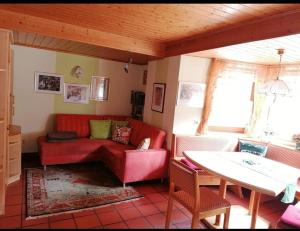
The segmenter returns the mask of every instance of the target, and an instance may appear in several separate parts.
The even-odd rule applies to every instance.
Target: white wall
[[[206,83],[209,67],[212,59],[196,57],[188,56],[181,56],[179,75],[178,80],[180,81],[200,83]],[[180,106],[175,106],[173,133],[180,134],[185,134],[192,135],[196,134],[196,131],[201,120],[202,108],[187,107],[179,105]]]
[[[43,135],[52,128],[52,114],[54,110],[54,96],[51,94],[39,94],[37,98],[34,89],[34,72],[37,71],[55,73],[56,52],[14,45],[13,48],[14,55],[13,56],[13,90],[15,98],[15,105],[14,103],[15,112],[13,118],[13,123],[22,127],[22,152],[37,152],[36,138],[41,135]]]
[[[131,95],[131,91],[136,90],[143,91],[142,79],[145,66],[132,64],[129,65],[129,72],[127,73],[123,70],[125,63],[121,62],[107,60],[103,59],[99,59],[99,76],[109,77],[110,81],[109,86],[109,92],[108,101],[101,101],[97,103],[96,108],[96,114],[106,114],[131,115],[131,101],[130,103]]]
[[[168,132],[167,141],[167,145],[169,149],[171,148],[172,136],[174,123],[175,113],[175,108],[177,96],[177,85],[179,73],[180,69],[179,69],[181,61],[181,56],[175,56],[169,58],[169,62],[167,75],[166,84],[166,93],[164,111],[165,109],[163,120],[163,124],[162,128],[166,130]]]
[[[152,124],[152,114],[151,105],[152,99],[153,83],[155,82],[155,78],[157,65],[157,61],[150,61],[148,64],[148,72],[146,89],[145,94],[144,113],[143,117],[143,121],[147,123]]]
[[[144,110],[144,122],[148,123],[161,128],[165,130],[168,134],[167,139],[167,144],[168,148],[171,148],[171,142],[173,126],[174,111],[176,102],[177,88],[177,84],[179,72],[180,62],[181,56],[175,56],[173,57],[165,58],[160,60],[152,61],[148,62],[148,76],[146,90],[146,94]],[[153,82],[159,82],[166,83],[165,96],[164,106],[163,113],[156,112],[151,110],[152,97],[153,87]]]

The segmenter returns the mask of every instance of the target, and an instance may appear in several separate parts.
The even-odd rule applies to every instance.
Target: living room
[[[297,53],[286,43],[297,40],[299,31],[291,22],[300,13],[292,11],[297,5],[289,4],[276,4],[267,9],[270,16],[262,20],[261,28],[267,28],[272,18],[277,24],[284,23],[286,29],[278,28],[262,33],[262,29],[252,37],[250,35],[238,38],[226,37],[223,41],[200,43],[208,38],[197,37],[190,45],[185,38],[180,43],[170,42],[166,49],[167,55],[161,55],[158,43],[136,40],[137,47],[130,46],[131,38],[122,44],[117,42],[117,35],[111,35],[112,44],[106,44],[105,39],[95,41],[93,36],[100,36],[95,31],[88,33],[83,42],[79,30],[85,26],[78,22],[78,28],[73,27],[75,33],[67,38],[68,32],[55,35],[55,29],[40,33],[41,28],[30,27],[30,20],[40,19],[42,23],[62,23],[62,31],[69,21],[63,22],[59,15],[46,17],[44,6],[32,4],[19,5],[1,4],[0,9],[0,17],[14,18],[22,24],[7,20],[0,23],[0,27],[9,32],[13,39],[10,45],[11,51],[11,83],[9,116],[11,123],[20,127],[22,168],[19,173],[19,179],[7,185],[6,195],[1,194],[6,202],[0,221],[0,227],[25,228],[165,228],[169,196],[169,181],[166,164],[174,152],[174,134],[185,136],[221,137],[226,136],[233,140],[240,138],[249,139],[269,144],[268,155],[273,159],[299,168],[295,141],[293,137],[298,131],[295,125],[297,112],[292,110],[297,106],[297,96],[293,97],[293,106],[282,108],[292,98],[279,96],[274,103],[264,104],[258,100],[261,96],[254,91],[254,79],[258,77],[258,85],[266,80],[280,78],[295,92],[297,83],[290,74],[297,75]],[[93,155],[102,155],[101,160],[110,171],[119,178],[119,190],[137,190],[136,198],[127,199],[123,202],[105,203],[62,211],[29,216],[28,201],[24,195],[29,195],[27,168],[39,168],[43,174],[51,174],[51,168],[70,164],[72,168],[82,161],[68,161],[75,156],[68,150],[82,149],[75,144],[82,138],[90,141],[90,135],[70,140],[64,149],[69,156],[64,164],[59,160],[61,153],[54,154],[54,150],[64,145],[62,141],[52,142],[38,142],[39,137],[45,137],[55,131],[72,132],[67,122],[83,120],[67,116],[72,114],[88,116],[86,124],[90,125],[90,120],[99,120],[123,121],[136,131],[142,130],[146,134],[132,132],[133,138],[124,145],[134,145],[124,151],[128,156],[149,137],[154,142],[156,136],[163,136],[165,141],[155,148],[164,150],[163,164],[155,169],[164,168],[163,173],[153,169],[155,165],[150,156],[145,158],[146,162],[124,162],[134,167],[135,172],[122,172],[118,166],[119,162],[112,159],[111,153],[119,156],[119,150],[112,150],[109,143],[100,148],[101,152],[88,151]],[[267,221],[268,225],[276,223],[287,208],[287,204],[262,197],[260,209],[257,214]],[[190,228],[192,214],[180,204],[176,202],[171,221],[171,228]],[[144,93],[143,116],[136,122],[128,118],[132,115],[132,91]],[[243,188],[244,198],[238,197],[230,185],[226,196],[231,203],[246,207],[250,197],[250,190]],[[50,76],[58,81],[59,89],[47,91],[38,80]],[[93,85],[98,79],[108,84],[105,91],[106,98],[97,99],[98,92],[93,92]],[[67,88],[72,89],[72,85],[86,89],[83,102],[77,100],[74,92],[73,98],[69,98]],[[143,166],[146,172],[147,161],[153,174],[140,172],[143,180],[130,180],[137,173],[136,166]],[[253,7],[243,8],[243,12],[259,16],[261,11],[255,3]],[[112,14],[117,12],[117,5],[104,4],[102,7]],[[232,10],[237,14],[237,8],[243,6],[232,4],[222,4],[223,9]],[[288,152],[287,161],[279,158],[276,152]],[[121,16],[130,5],[120,5],[119,13]],[[219,12],[218,18],[223,14],[215,3],[210,10]],[[253,21],[249,21],[249,29],[258,25],[253,16]],[[286,111],[286,117],[276,116],[280,110]],[[136,10],[148,5],[131,5]],[[209,6],[205,5],[199,10],[210,11]],[[256,113],[262,117],[261,121],[251,115]],[[273,135],[284,127],[279,137]],[[222,77],[215,89],[214,84],[220,76]],[[218,185],[210,186],[214,191],[218,191]],[[85,128],[79,125],[77,135]],[[50,152],[53,156],[49,163],[47,157]],[[106,31],[101,31],[103,37],[110,34]],[[271,123],[283,126],[267,127]],[[83,6],[82,11],[89,10],[89,6]],[[92,163],[89,169],[99,168]],[[205,224],[200,222],[199,227],[205,228]],[[284,47],[282,54],[277,50]],[[282,118],[290,123],[283,124]],[[58,6],[50,4],[53,10]],[[224,102],[232,101],[224,107]],[[256,138],[248,136],[255,133]],[[91,47],[92,43],[100,48]],[[154,9],[161,10],[154,4]],[[260,53],[265,48],[264,56]],[[99,141],[93,139],[94,145]],[[294,67],[292,71],[286,67]],[[266,73],[274,73],[271,77]],[[109,116],[125,116],[116,118]],[[243,53],[249,56],[243,58]],[[198,97],[195,102],[192,97]],[[59,114],[67,115],[62,118]],[[149,149],[153,149],[153,142]],[[156,102],[154,95],[158,97]],[[210,102],[213,97],[214,103]]]

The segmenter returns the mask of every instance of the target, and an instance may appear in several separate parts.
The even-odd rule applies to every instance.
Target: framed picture
[[[39,72],[35,72],[35,91],[41,93],[47,93],[62,94],[63,92],[63,84],[64,82],[63,75],[53,73]]]
[[[165,90],[166,84],[164,83],[154,83],[153,85],[152,102],[151,109],[154,111],[161,112],[161,113],[163,112],[164,104]]]
[[[77,84],[69,83],[65,83],[64,86],[64,102],[76,103],[87,104],[89,103],[89,92],[90,86],[88,85]]]
[[[103,101],[108,100],[109,84],[109,78],[107,77],[92,76],[91,85],[91,95],[90,99],[92,100]]]
[[[189,82],[179,82],[178,92],[177,97],[177,105],[180,105],[190,107],[202,108],[204,103],[204,99],[205,93],[206,84],[201,83]]]

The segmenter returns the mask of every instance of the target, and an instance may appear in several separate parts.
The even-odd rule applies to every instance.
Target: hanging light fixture
[[[265,94],[267,96],[271,96],[273,97],[273,101],[268,105],[268,108],[266,120],[266,124],[264,130],[264,132],[267,138],[268,137],[274,135],[274,130],[269,122],[269,119],[272,106],[275,102],[277,98],[277,96],[281,96],[283,97],[289,94],[290,89],[287,85],[283,80],[279,79],[280,77],[282,67],[281,66],[282,56],[284,53],[284,49],[277,49],[277,52],[280,57],[279,64],[279,70],[276,79],[269,80],[265,82],[260,92],[261,93]]]
[[[129,66],[132,62],[133,60],[134,59],[130,58],[128,63],[126,63],[124,67],[124,70],[127,74],[129,71]]]
[[[290,91],[288,86],[287,85],[284,81],[279,79],[281,71],[281,64],[282,56],[284,53],[284,49],[277,49],[277,52],[280,57],[279,64],[279,69],[278,74],[276,79],[268,80],[263,86],[260,92],[268,96],[274,96],[274,101],[275,101],[277,96],[286,96],[289,92]]]

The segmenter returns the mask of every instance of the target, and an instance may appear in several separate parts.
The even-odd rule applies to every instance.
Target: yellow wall
[[[91,76],[97,75],[98,71],[98,59],[90,57],[65,53],[57,52],[56,61],[56,73],[62,74],[64,77],[64,83],[72,83],[79,84],[90,85],[91,80]],[[89,100],[89,104],[74,103],[64,102],[64,95],[55,95],[55,101],[54,112],[57,113],[92,114],[96,114],[96,101]],[[81,66],[84,72],[84,76],[80,78],[71,75],[71,72],[74,66],[78,66],[77,65]]]

